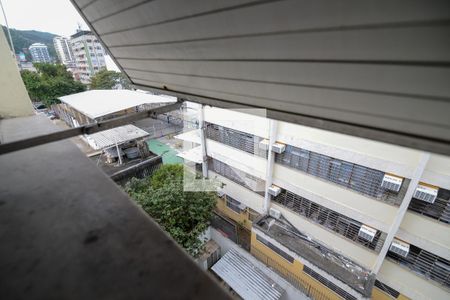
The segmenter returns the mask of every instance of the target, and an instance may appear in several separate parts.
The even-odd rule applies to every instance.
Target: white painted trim
[[[270,206],[271,200],[271,196],[268,192],[269,187],[272,185],[273,177],[273,171],[275,156],[274,152],[272,150],[273,145],[276,141],[277,121],[273,120],[269,120],[270,131],[269,136],[268,155],[266,167],[265,188],[264,204],[263,207],[264,213],[268,213]]]

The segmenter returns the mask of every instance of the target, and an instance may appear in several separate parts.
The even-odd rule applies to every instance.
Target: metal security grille
[[[226,206],[235,212],[240,214],[243,210],[241,208],[241,203],[233,198],[227,195],[226,196]]]
[[[339,234],[370,249],[378,252],[380,251],[387,234],[378,230],[371,242],[361,238],[358,234],[360,229],[363,224],[357,221],[311,201],[287,190],[283,189],[281,193],[272,200],[319,224],[326,228]]]
[[[409,180],[405,179],[399,192],[393,192],[381,186],[383,178],[385,174],[384,172],[330,157],[325,155],[288,145],[287,144],[285,152],[275,155],[276,162],[302,171],[353,190],[381,201],[392,204],[399,205],[401,202],[408,186]]]
[[[397,298],[400,294],[398,291],[387,285],[383,283],[378,280],[376,280],[374,285],[378,288],[384,292],[388,294],[394,298]]]
[[[428,203],[424,201],[413,198],[409,206],[409,209],[425,216],[427,216],[445,223],[450,224],[450,190],[440,188],[438,192],[437,198],[435,199],[434,203]]]
[[[274,245],[264,238],[259,235],[256,235],[256,239],[260,242],[262,243],[276,253],[291,263],[295,262],[294,261],[294,258]]]
[[[240,185],[260,194],[264,195],[264,191],[259,189],[259,187],[264,187],[265,185],[264,181],[256,177],[246,173],[240,170],[235,169],[224,163],[215,159],[210,158],[210,163],[208,164],[208,168],[213,171],[227,178]]]
[[[398,263],[407,267],[417,273],[427,278],[435,281],[448,287],[450,287],[450,261],[447,260],[431,253],[413,245],[410,245],[410,249],[408,255],[404,257],[390,251],[388,252],[387,256]]]
[[[356,300],[357,298],[353,296],[327,279],[316,272],[310,268],[306,266],[304,266],[303,271],[327,287],[332,290],[343,298],[346,299],[352,300]]]
[[[206,128],[206,137],[208,138],[227,145],[246,152],[252,154],[264,157],[267,155],[267,151],[259,149],[259,142],[264,139],[257,136],[225,127],[210,123],[205,122]]]

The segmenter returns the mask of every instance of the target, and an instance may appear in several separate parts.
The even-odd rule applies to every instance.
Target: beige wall
[[[278,122],[277,141],[340,159],[404,177],[410,179],[420,159],[421,151],[351,136],[285,122]],[[266,138],[268,139],[269,125],[268,119],[247,114],[242,111],[236,111],[217,108],[205,107],[205,117],[206,121]],[[450,189],[450,157],[434,154],[432,153],[421,180],[427,183]]]
[[[5,36],[2,30],[0,32],[0,88],[0,118],[7,118],[24,116],[33,114],[31,102],[22,80],[17,66],[12,55]]]
[[[449,291],[440,285],[415,274],[410,270],[388,260],[385,259],[378,275],[380,281],[394,288],[411,299],[420,300],[430,299],[435,300],[440,300],[449,299]]]

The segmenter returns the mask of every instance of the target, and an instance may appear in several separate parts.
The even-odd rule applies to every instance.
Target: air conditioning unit
[[[362,225],[358,233],[358,236],[370,242],[372,242],[377,232],[377,230],[366,225]]]
[[[382,187],[389,190],[397,192],[400,190],[403,180],[403,178],[394,175],[386,174],[385,174],[382,181],[381,186]]]
[[[218,189],[220,190],[217,190],[217,196],[221,198],[225,195],[224,191],[222,189]]]
[[[279,154],[283,153],[285,151],[286,145],[284,144],[278,143],[274,143],[272,146],[272,151]]]
[[[259,149],[264,150],[266,150],[266,152],[269,148],[269,140],[265,139],[263,139],[263,140],[259,142]]]
[[[419,183],[419,184],[414,193],[413,198],[429,203],[434,203],[435,199],[436,200],[439,188],[437,187],[432,186],[423,184],[424,183]]]
[[[273,196],[275,197],[279,195],[281,192],[281,188],[277,186],[273,185],[268,188],[268,193]]]
[[[276,219],[279,219],[281,216],[281,212],[275,209],[271,208],[270,207],[269,214],[270,216]]]
[[[399,255],[403,257],[407,257],[408,254],[410,249],[410,245],[407,243],[397,239],[394,239],[390,246],[389,251],[390,251]]]

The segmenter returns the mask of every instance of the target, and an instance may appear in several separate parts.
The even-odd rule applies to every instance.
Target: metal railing
[[[330,230],[367,248],[379,252],[383,245],[387,234],[378,230],[372,241],[368,241],[362,238],[358,235],[360,227],[364,224],[358,221],[315,203],[292,192],[283,189],[281,193],[276,197],[273,198],[274,201],[320,225],[325,228]]]
[[[450,190],[440,188],[438,192],[437,198],[435,199],[434,203],[429,203],[413,198],[410,204],[408,209],[420,214],[437,220],[444,223],[450,224]]]
[[[387,254],[390,260],[394,261],[408,268],[418,274],[426,278],[437,282],[447,287],[450,287],[450,261],[447,260],[429,252],[418,247],[410,244],[410,250],[406,257],[401,256],[395,253],[389,251]]]
[[[400,191],[397,193],[384,188],[381,185],[385,173],[381,171],[345,161],[321,154],[296,147],[288,145],[283,153],[275,155],[275,161],[281,164],[334,183],[387,203],[396,205],[400,205],[409,183],[409,179],[404,179]]]
[[[267,150],[263,150],[259,148],[259,142],[263,140],[263,138],[250,134],[236,130],[225,127],[215,124],[205,122],[206,128],[206,137],[213,140],[246,152],[255,155],[263,157],[267,157]]]

